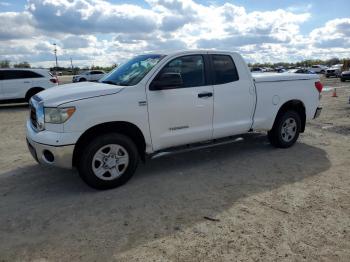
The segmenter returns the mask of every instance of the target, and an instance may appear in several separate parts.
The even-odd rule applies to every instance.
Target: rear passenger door
[[[4,99],[13,99],[24,98],[25,94],[27,88],[26,87],[31,84],[31,80],[29,79],[24,79],[23,76],[23,71],[19,70],[5,70],[4,73],[2,83],[2,88]]]
[[[214,96],[214,106],[213,129],[213,139],[217,138],[244,133],[248,131],[251,127],[255,103],[255,95],[250,74],[248,74],[247,69],[243,67],[243,61],[238,61],[235,64],[235,57],[229,53],[209,53],[209,57],[211,62]]]

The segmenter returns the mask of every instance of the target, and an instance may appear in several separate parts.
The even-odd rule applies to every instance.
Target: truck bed
[[[253,130],[269,130],[272,126],[276,115],[280,107],[288,101],[295,100],[302,101],[304,106],[307,120],[314,118],[315,111],[319,103],[319,94],[315,86],[315,82],[319,81],[319,76],[315,74],[304,74],[282,73],[259,73],[257,74],[252,74],[255,86],[257,99],[255,112],[253,122]]]

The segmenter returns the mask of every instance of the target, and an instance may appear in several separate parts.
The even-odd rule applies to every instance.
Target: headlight
[[[45,123],[60,124],[61,124],[68,120],[74,113],[76,109],[74,108],[76,107],[68,107],[66,108],[44,108],[45,116]]]

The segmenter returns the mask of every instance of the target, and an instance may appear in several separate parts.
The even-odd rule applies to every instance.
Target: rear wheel
[[[276,147],[281,148],[287,148],[293,145],[296,141],[298,139],[301,128],[301,121],[300,117],[298,113],[294,111],[287,111],[278,115],[276,119],[273,127],[268,133],[268,138],[271,144]]]
[[[81,178],[90,186],[97,189],[108,189],[120,186],[126,183],[133,175],[137,167],[139,159],[139,156],[137,148],[133,141],[128,137],[121,134],[106,134],[96,138],[86,145],[78,163],[78,168]]]
[[[84,78],[80,78],[79,81],[79,82],[83,82],[88,81]]]
[[[341,82],[345,82],[345,79],[341,78]]]

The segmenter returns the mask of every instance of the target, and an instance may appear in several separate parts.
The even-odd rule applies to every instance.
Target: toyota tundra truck
[[[305,128],[306,121],[317,117],[321,111],[319,103],[322,86],[316,74],[283,74],[265,73],[252,75],[246,63],[238,53],[215,51],[184,51],[164,54],[145,54],[137,56],[126,62],[105,76],[97,83],[86,82],[64,85],[38,93],[30,101],[30,113],[26,124],[28,148],[34,158],[41,164],[66,168],[77,168],[80,176],[90,186],[97,189],[108,189],[122,185],[130,179],[136,170],[139,161],[186,150],[227,143],[239,135],[254,131],[267,131],[269,141],[274,147],[287,148],[293,145]]]

